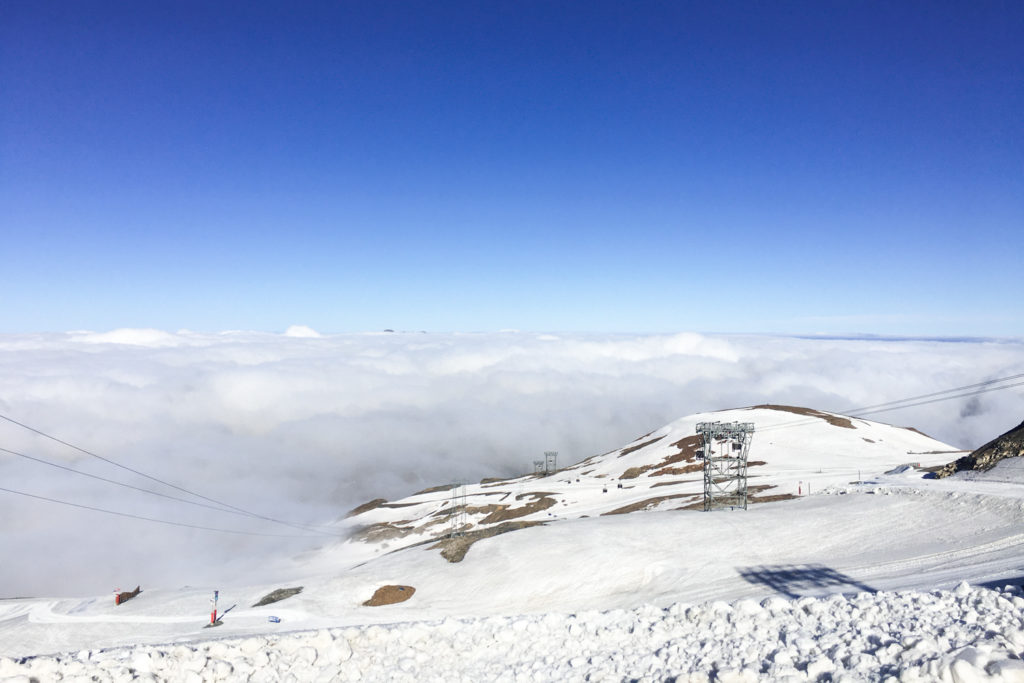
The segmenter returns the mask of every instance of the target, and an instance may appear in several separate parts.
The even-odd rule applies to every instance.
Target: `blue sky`
[[[809,334],[1024,336],[1024,300],[1018,253],[1024,226],[1024,5],[1016,2],[952,3],[373,2],[5,2],[0,10],[0,332],[132,327],[277,330],[300,323],[324,332],[394,329],[655,332],[683,330]]]

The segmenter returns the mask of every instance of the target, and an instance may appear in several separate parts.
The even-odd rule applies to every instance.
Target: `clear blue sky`
[[[1024,231],[1024,2],[388,2],[8,2],[0,5],[0,332],[130,327],[279,330],[302,323],[324,332],[379,330],[711,331],[933,335],[1024,335],[1021,243]]]

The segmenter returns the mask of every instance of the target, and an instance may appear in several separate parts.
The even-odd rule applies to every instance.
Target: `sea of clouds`
[[[1024,340],[953,340],[829,339],[681,333],[668,335],[556,335],[514,332],[479,334],[377,333],[324,335],[296,326],[284,334],[139,330],[0,335],[0,413],[119,463],[212,498],[274,518],[308,524],[333,522],[358,503],[377,497],[394,498],[440,483],[525,473],[546,449],[558,451],[561,465],[609,450],[687,414],[764,403],[791,404],[841,412],[1024,372]],[[90,595],[141,583],[171,586],[241,580],[267,558],[293,554],[321,543],[321,539],[246,536],[160,525],[0,492],[0,595]],[[301,530],[150,496],[0,452],[0,487],[75,503],[188,524],[271,534],[308,535]],[[1024,394],[1017,388],[874,415],[871,419],[914,427],[957,448],[974,448],[1024,419]],[[0,447],[171,495],[187,496],[0,420]]]

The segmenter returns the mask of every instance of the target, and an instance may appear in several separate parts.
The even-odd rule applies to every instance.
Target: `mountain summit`
[[[536,473],[510,479],[487,479],[472,485],[440,484],[393,502],[378,498],[353,509],[347,520],[356,529],[355,542],[373,546],[375,552],[434,542],[449,561],[460,561],[474,541],[523,528],[581,518],[664,510],[703,511],[703,463],[700,457],[701,437],[695,432],[698,422],[752,422],[756,426],[748,457],[748,499],[750,503],[772,502],[795,498],[830,485],[846,485],[901,465],[924,467],[944,464],[952,453],[962,452],[914,430],[802,407],[775,405],[758,406],[696,414],[675,421],[610,452],[592,456],[551,473]]]

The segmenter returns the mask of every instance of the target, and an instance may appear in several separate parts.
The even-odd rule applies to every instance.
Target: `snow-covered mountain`
[[[256,585],[239,585],[228,575],[218,587],[149,588],[122,606],[106,595],[73,599],[0,600],[0,677],[209,680],[609,680],[776,681],[976,680],[1015,681],[1024,679],[1024,576],[1024,469],[1014,457],[985,472],[934,479],[919,470],[955,459],[951,448],[912,430],[799,408],[764,406],[685,417],[612,452],[592,457],[553,473],[468,486],[462,537],[446,538],[462,501],[449,490],[425,491],[391,503],[374,501],[345,520],[358,534],[272,566]],[[760,487],[749,510],[704,512],[691,509],[701,488],[694,430],[698,421],[753,422],[751,485]],[[220,589],[221,606],[236,605],[216,628],[205,629],[212,589]],[[272,590],[284,600],[259,605]]]
[[[446,544],[442,551],[452,559],[460,557],[474,540],[530,526],[580,518],[650,511],[703,510],[703,480],[702,441],[695,428],[699,422],[751,422],[755,429],[748,456],[749,500],[751,504],[797,498],[830,485],[841,485],[906,464],[921,468],[945,464],[961,451],[911,429],[799,407],[775,405],[703,413],[681,418],[616,450],[591,457],[548,474],[531,474],[508,480],[488,480],[463,486],[439,485],[395,501],[375,499],[352,510],[346,522],[356,530],[356,539],[379,552],[443,538],[458,530],[467,539]]]

